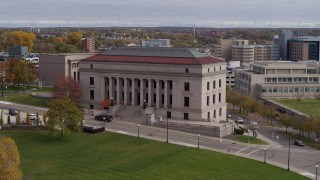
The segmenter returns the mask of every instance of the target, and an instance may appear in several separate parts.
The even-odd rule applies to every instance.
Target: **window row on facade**
[[[264,93],[271,94],[273,93],[278,94],[303,94],[307,93],[311,94],[318,93],[320,92],[320,87],[266,87],[262,89],[263,94]]]
[[[319,82],[319,78],[317,77],[277,77],[279,78],[275,77],[271,78],[271,77],[269,78],[265,78],[265,83],[317,83]]]

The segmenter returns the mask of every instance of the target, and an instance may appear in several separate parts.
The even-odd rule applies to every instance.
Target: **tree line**
[[[7,87],[7,84],[12,84],[13,87],[18,86],[18,89],[20,89],[20,85],[23,84],[23,92],[25,89],[25,85],[28,85],[28,89],[30,85],[30,84],[34,82],[37,78],[37,72],[36,68],[34,64],[28,61],[23,60],[9,59],[10,60],[4,62],[0,62],[0,71],[1,87],[2,91],[6,85]]]
[[[240,113],[244,113],[248,115],[250,113],[256,113],[261,115],[266,120],[267,124],[271,118],[275,119],[282,124],[286,129],[286,133],[289,126],[299,131],[299,137],[304,136],[306,132],[309,139],[311,132],[314,132],[318,138],[320,135],[320,116],[311,116],[309,117],[297,115],[293,115],[286,113],[280,113],[274,105],[265,104],[262,102],[255,99],[251,97],[235,91],[227,91],[227,102],[232,104],[234,110],[237,109]]]

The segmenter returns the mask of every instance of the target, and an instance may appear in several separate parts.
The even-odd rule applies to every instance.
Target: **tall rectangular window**
[[[213,113],[213,117],[216,118],[216,110],[214,110]]]
[[[189,107],[189,97],[184,97],[184,105],[185,107]]]
[[[210,82],[207,82],[207,90],[210,90]]]
[[[154,94],[153,100],[154,98],[154,103],[156,103],[156,94]]]
[[[167,111],[167,118],[171,118],[171,112],[169,111]]]
[[[184,113],[184,120],[188,120],[189,118],[189,114],[188,113]]]
[[[209,106],[209,96],[207,96],[207,106]]]
[[[90,77],[90,85],[94,85],[94,77]]]
[[[220,78],[219,80],[219,88],[221,88],[221,87],[222,82]]]
[[[222,108],[219,108],[219,116],[222,116]]]
[[[221,102],[221,93],[219,93],[219,102]]]
[[[94,90],[90,90],[90,99],[94,99]]]
[[[213,81],[213,89],[217,88],[216,87],[216,83],[217,82]]]
[[[186,68],[185,71],[185,73],[189,73],[189,69]]]
[[[157,84],[156,80],[155,82],[154,80],[154,88],[156,88]]]
[[[172,81],[169,81],[169,84],[171,90],[172,88]]]
[[[217,95],[213,94],[213,104],[217,103],[216,102],[216,96]]]
[[[210,110],[207,114],[208,120],[210,120]]]
[[[161,103],[164,104],[164,94],[162,94]]]
[[[169,104],[172,105],[172,95],[170,95],[169,98]]]
[[[184,85],[184,91],[189,91],[189,82],[185,82]]]

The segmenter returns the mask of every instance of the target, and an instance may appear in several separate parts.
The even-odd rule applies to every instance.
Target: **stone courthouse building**
[[[192,49],[182,48],[124,47],[110,50],[87,58],[81,61],[79,73],[82,97],[81,95],[80,105],[89,109],[102,109],[102,101],[106,99],[112,99],[119,105],[124,107],[131,106],[146,106],[147,111],[155,115],[169,118],[185,120],[215,121],[226,120],[226,63],[222,60],[211,57]]]

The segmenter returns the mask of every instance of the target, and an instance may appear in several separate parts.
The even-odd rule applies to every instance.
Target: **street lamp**
[[[318,165],[318,163],[316,166],[316,180],[317,180],[318,175],[317,177]]]
[[[138,129],[138,139],[140,136],[139,134],[140,124],[137,125]]]
[[[168,118],[169,112],[167,112],[167,138],[166,142],[168,143]]]
[[[291,138],[292,136],[296,134],[293,134],[289,136],[289,141],[288,154],[288,166],[287,170],[290,171],[290,152]]]
[[[146,109],[146,100],[144,98],[143,103],[143,109]]]
[[[266,148],[264,148],[264,162],[266,165]]]
[[[198,134],[198,147],[197,147],[199,150],[199,142],[200,134]]]

